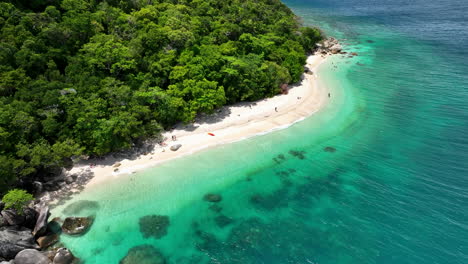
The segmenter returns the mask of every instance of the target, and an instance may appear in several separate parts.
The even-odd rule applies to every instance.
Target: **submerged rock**
[[[278,190],[268,194],[255,194],[251,196],[249,201],[252,205],[258,209],[269,211],[279,208],[288,206],[288,201],[287,197],[288,193],[287,188],[280,188]],[[284,186],[287,187],[287,185]]]
[[[290,154],[295,157],[302,160],[303,159],[305,159],[305,155],[303,155],[307,152],[304,151],[290,150],[289,153]]]
[[[37,241],[38,244],[41,249],[45,249],[53,245],[57,242],[59,241],[59,234],[53,234],[44,236],[38,238]]]
[[[220,215],[215,218],[215,221],[218,226],[218,227],[223,228],[228,225],[232,223],[233,221],[233,219],[224,215]]]
[[[331,153],[336,152],[336,148],[329,146],[325,147],[324,150],[326,152],[330,152]]]
[[[67,217],[62,225],[62,231],[67,234],[72,235],[81,235],[88,231],[93,222],[94,219],[91,217]]]
[[[214,204],[209,207],[210,210],[218,213],[222,211],[222,207],[216,204]]]
[[[62,226],[63,222],[59,217],[56,217],[50,221],[47,225],[47,230],[51,233],[56,234],[60,234],[62,233],[62,229],[61,224]]]
[[[81,200],[68,205],[63,211],[63,213],[67,215],[86,215],[88,216],[95,215],[97,210],[99,209],[99,205],[98,202],[94,201],[85,200]]]
[[[153,237],[159,239],[163,237],[167,234],[167,230],[170,224],[169,218],[168,216],[156,215],[149,215],[147,216],[141,217],[139,220],[140,232],[142,233],[144,238]]]
[[[150,245],[142,245],[131,248],[126,255],[118,264],[165,264],[166,262],[164,257],[161,252],[157,250],[157,249]]]
[[[34,249],[25,249],[20,252],[15,256],[14,261],[15,264],[50,264],[51,262],[47,256],[39,251]]]
[[[222,196],[218,194],[213,194],[209,193],[211,194],[207,194],[204,196],[204,200],[210,202],[217,203],[221,201],[222,201]]]

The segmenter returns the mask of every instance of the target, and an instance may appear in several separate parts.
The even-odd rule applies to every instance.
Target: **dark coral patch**
[[[222,196],[218,194],[213,194],[209,193],[211,194],[207,194],[204,196],[204,200],[210,202],[216,203],[221,201],[222,200]]]
[[[336,148],[329,146],[328,146],[324,148],[324,151],[327,152],[332,153],[336,152]]]
[[[159,239],[167,235],[167,230],[170,224],[169,218],[168,216],[156,215],[147,215],[149,216],[144,216],[139,219],[140,231],[143,235],[144,238],[153,237]]]
[[[218,213],[222,211],[222,207],[216,204],[214,204],[209,207],[210,210],[215,212]]]
[[[305,159],[305,155],[303,155],[307,152],[303,151],[291,150],[290,149],[289,154],[297,158],[302,160]]]
[[[233,219],[224,215],[220,215],[215,218],[215,221],[218,226],[218,227],[223,228],[228,225],[230,225],[233,221]]]

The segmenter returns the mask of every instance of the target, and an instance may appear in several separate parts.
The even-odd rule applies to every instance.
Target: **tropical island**
[[[56,0],[52,1],[8,1],[0,4],[0,194],[6,194],[6,209],[2,203],[2,231],[6,234],[18,226],[30,242],[27,246],[6,246],[13,241],[1,241],[0,259],[13,259],[18,251],[32,249],[46,249],[57,241],[57,237],[37,247],[33,241],[54,232],[47,224],[48,208],[42,203],[37,205],[36,212],[32,211],[30,194],[16,188],[24,189],[37,195],[37,183],[47,185],[47,179],[62,173],[62,169],[83,169],[76,165],[79,160],[105,157],[109,153],[145,145],[149,141],[159,143],[158,160],[153,149],[141,153],[144,158],[129,164],[124,171],[119,162],[101,168],[100,174],[127,173],[172,158],[176,155],[187,154],[205,147],[234,141],[296,122],[317,111],[330,94],[316,83],[315,69],[325,59],[322,55],[310,56],[325,38],[319,29],[302,26],[298,18],[279,0],[245,1],[221,1],[209,0],[197,1],[119,1]],[[340,52],[340,47],[335,41],[321,43],[323,54]],[[69,256],[71,252],[58,250],[50,259],[56,263],[53,257]],[[167,147],[165,141],[170,136],[177,143]],[[18,259],[28,259],[26,252]],[[186,150],[182,147],[191,144],[191,148]],[[225,119],[224,123],[215,121]],[[234,126],[236,131],[228,130]]]

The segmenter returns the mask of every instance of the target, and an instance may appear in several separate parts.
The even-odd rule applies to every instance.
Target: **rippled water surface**
[[[316,115],[287,129],[209,150],[173,161],[140,173],[118,178],[108,184],[87,190],[54,210],[54,215],[93,214],[97,217],[90,231],[82,237],[62,237],[63,242],[87,263],[118,263],[132,247],[151,244],[169,263],[334,263],[468,263],[468,52],[468,5],[467,1],[337,0],[285,1],[305,23],[318,25],[328,33],[341,39],[347,50],[359,53],[355,58],[336,56],[322,66],[318,73],[332,92],[332,98],[327,107]],[[169,216],[169,227],[164,231],[162,220],[141,224],[147,215]],[[213,204],[203,199],[206,193],[220,194],[223,200]],[[159,254],[152,254],[138,256],[147,259]],[[145,238],[145,231],[154,235]]]

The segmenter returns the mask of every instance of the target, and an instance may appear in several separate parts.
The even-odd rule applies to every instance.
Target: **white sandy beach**
[[[121,160],[109,156],[100,162],[95,160],[83,161],[76,165],[69,173],[79,173],[84,170],[91,170],[95,176],[86,186],[90,186],[127,175],[136,171],[151,167],[168,160],[191,154],[200,150],[218,145],[237,141],[257,135],[284,128],[309,116],[321,109],[328,100],[328,89],[319,84],[316,72],[319,65],[327,59],[319,55],[312,55],[307,58],[307,66],[314,74],[304,74],[304,78],[299,85],[291,86],[288,95],[281,95],[251,103],[242,103],[224,107],[214,115],[197,118],[195,123],[187,125],[180,125],[173,130],[164,133],[166,146],[157,145],[152,152],[131,160],[127,159]],[[170,151],[170,146],[181,143],[181,148],[176,151]],[[121,163],[117,171],[113,165],[117,162]],[[172,135],[176,136],[176,141],[171,140]],[[89,166],[94,163],[93,169]],[[212,132],[215,136],[207,134]]]

